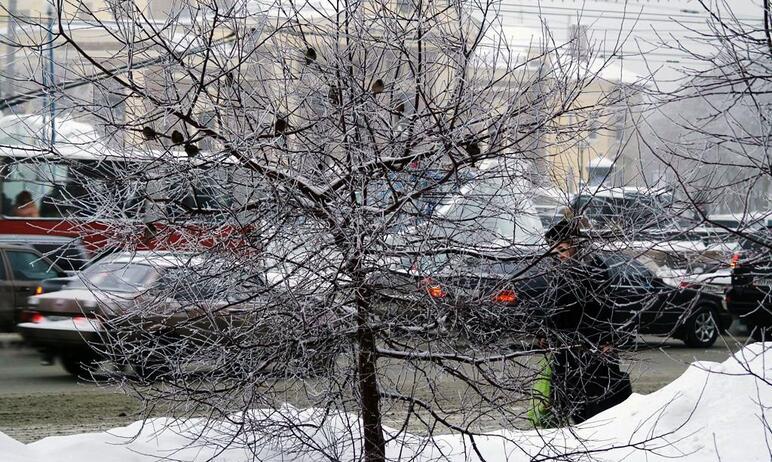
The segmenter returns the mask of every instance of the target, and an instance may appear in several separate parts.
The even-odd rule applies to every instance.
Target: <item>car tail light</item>
[[[731,269],[735,269],[739,266],[740,254],[739,252],[738,252],[733,253],[733,254],[729,265]]]
[[[499,303],[512,304],[517,301],[517,295],[515,291],[511,290],[500,290],[494,297],[495,302]]]
[[[679,285],[679,288],[693,288],[697,287],[697,285],[690,283],[686,281],[681,281]]]
[[[46,317],[36,311],[30,311],[28,315],[29,322],[36,323],[34,324],[39,324],[47,319],[46,318]]]
[[[433,298],[444,298],[447,294],[442,287],[438,284],[431,278],[424,278],[421,283],[421,284],[425,289],[428,294]]]
[[[40,295],[44,293],[44,290],[42,286],[39,285],[35,288],[34,293],[36,295]]]

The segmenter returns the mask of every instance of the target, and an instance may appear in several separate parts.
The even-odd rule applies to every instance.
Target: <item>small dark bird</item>
[[[146,126],[142,128],[142,133],[145,139],[148,140],[152,140],[156,138],[157,137],[157,133],[153,128],[149,126]]]
[[[229,86],[233,86],[235,79],[232,71],[230,71],[226,73],[225,80],[227,85]]]
[[[185,150],[186,154],[190,157],[195,157],[200,151],[200,150],[196,145],[192,144],[186,144],[185,146]]]
[[[384,81],[381,79],[376,79],[378,80],[374,81],[371,87],[371,90],[374,95],[377,95],[383,93],[385,86]]]
[[[310,64],[315,61],[316,61],[317,57],[317,54],[314,48],[310,47],[309,46],[305,53],[305,58],[306,64]]]
[[[277,135],[283,134],[287,129],[288,125],[286,120],[282,118],[277,118],[274,125],[275,133]]]
[[[340,102],[338,94],[338,88],[334,86],[329,89],[328,93],[328,97],[333,105],[338,105]]]
[[[473,158],[478,156],[482,153],[481,152],[479,145],[475,142],[470,142],[465,145],[465,149],[469,156]]]
[[[174,130],[171,135],[171,139],[174,144],[180,144],[184,142],[184,138],[183,134],[179,131],[178,130]]]

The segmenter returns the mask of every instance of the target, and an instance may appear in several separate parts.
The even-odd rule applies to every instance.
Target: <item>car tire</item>
[[[750,336],[754,341],[759,342],[772,341],[772,327],[756,326],[750,326]]]
[[[698,348],[709,348],[714,344],[719,335],[719,327],[716,321],[717,317],[714,310],[708,307],[698,307],[695,313],[686,322],[684,328],[683,341],[688,346]]]
[[[75,377],[83,379],[92,379],[92,372],[97,362],[97,358],[91,358],[75,355],[63,355],[60,359],[64,370]]]

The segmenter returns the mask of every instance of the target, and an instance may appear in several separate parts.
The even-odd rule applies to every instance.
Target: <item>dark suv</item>
[[[4,332],[14,331],[14,326],[19,322],[21,313],[26,307],[28,297],[35,294],[42,281],[51,278],[67,277],[67,273],[31,247],[18,245],[0,244],[0,330]]]
[[[560,309],[556,304],[556,274],[561,272],[551,259],[535,256],[508,261],[497,259],[453,255],[430,259],[431,263],[412,264],[409,269],[402,271],[401,282],[394,277],[399,273],[393,270],[391,279],[382,281],[392,289],[403,288],[403,295],[395,293],[386,300],[391,304],[402,307],[403,312],[413,309],[411,316],[415,319],[417,307],[429,316],[424,325],[445,323],[464,333],[469,340],[485,344],[500,338],[533,334],[544,327],[545,316],[550,316],[551,308]],[[596,252],[593,260],[598,279],[598,292],[614,313],[613,322],[628,339],[636,333],[675,337],[692,347],[709,347],[731,323],[731,315],[723,308],[721,296],[704,290],[697,285],[674,287],[667,284],[635,256],[620,252]],[[380,291],[382,295],[390,292]]]
[[[41,235],[0,234],[0,243],[4,244],[21,245],[27,246],[33,248],[45,256],[59,267],[69,273],[73,273],[80,270],[88,260],[87,253],[84,245],[80,238],[63,236]]]
[[[761,232],[754,236],[750,236],[740,242],[741,250],[735,253],[730,264],[732,271],[731,284],[726,293],[726,301],[727,309],[746,323],[751,330],[752,335],[757,341],[769,336],[772,329],[772,238],[767,231],[765,236]]]

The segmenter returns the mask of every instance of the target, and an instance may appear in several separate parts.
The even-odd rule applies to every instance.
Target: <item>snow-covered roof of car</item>
[[[588,196],[608,198],[620,198],[645,195],[652,196],[659,196],[670,193],[670,191],[664,188],[629,187],[607,187],[601,186],[599,187],[587,188],[577,193],[574,197],[581,196]]]
[[[172,267],[202,264],[204,260],[202,257],[188,253],[168,251],[138,251],[134,252],[121,252],[105,257],[102,262],[133,264],[143,264],[158,267]]]
[[[761,224],[772,219],[772,212],[768,211],[764,212],[760,211],[754,211],[750,212],[741,212],[725,214],[713,214],[707,215],[707,219],[710,221],[722,222],[731,221],[748,224]]]

